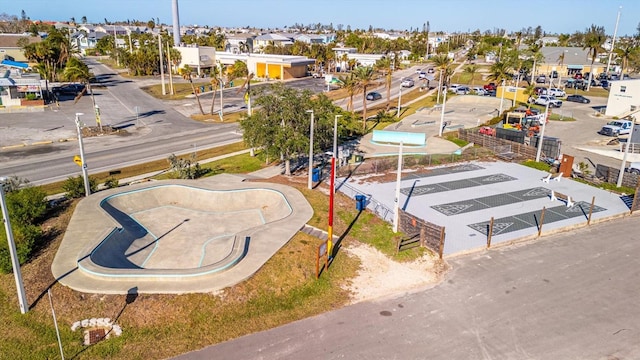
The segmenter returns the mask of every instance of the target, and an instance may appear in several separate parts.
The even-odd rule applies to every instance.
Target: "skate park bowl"
[[[313,212],[307,201],[296,189],[282,185],[258,182],[254,183],[239,181],[235,176],[217,176],[197,181],[181,180],[159,181],[100,192],[92,195],[78,203],[53,264],[52,271],[59,282],[81,292],[124,294],[133,289],[140,293],[167,293],[210,292],[239,283],[252,275],[292,237],[311,217]]]

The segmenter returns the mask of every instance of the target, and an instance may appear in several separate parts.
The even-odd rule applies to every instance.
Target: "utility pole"
[[[88,167],[86,162],[84,153],[83,140],[80,123],[80,117],[84,113],[75,113],[75,121],[77,130],[79,145],[82,172],[84,181],[85,192],[85,196],[88,197],[91,193],[89,180],[88,175],[87,167]]]
[[[18,257],[9,216],[8,209],[6,203],[3,185],[7,178],[0,178],[0,207],[2,211],[2,220],[4,224],[8,242],[14,276],[16,285],[19,303],[21,313],[24,314],[28,311],[27,301]]]
[[[159,55],[160,61],[161,85],[162,83],[162,95],[166,95],[165,81],[164,76],[163,60],[162,43],[161,33],[159,33],[158,36]]]
[[[612,39],[611,48],[609,52],[608,60],[606,70],[606,75],[609,76],[610,66],[612,58],[612,54],[614,49],[615,41],[617,33],[620,18],[622,6],[620,6],[617,14],[617,18],[614,30],[613,38]],[[625,75],[621,74],[622,78]],[[590,71],[593,72],[593,70]]]

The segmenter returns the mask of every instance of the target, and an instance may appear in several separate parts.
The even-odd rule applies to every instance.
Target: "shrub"
[[[35,225],[28,225],[24,226],[12,222],[12,227],[18,260],[21,265],[26,262],[31,254],[35,243],[42,235],[40,227]],[[5,230],[0,233],[0,273],[8,273],[12,271],[12,267],[10,253]]]
[[[82,176],[81,175],[74,177],[69,177],[63,185],[63,189],[68,199],[69,198],[79,198],[85,196],[84,180]],[[95,178],[89,177],[89,186],[92,193],[97,190],[97,182]]]
[[[119,180],[113,177],[110,177],[106,179],[104,185],[107,189],[117,188],[119,185]]]
[[[29,224],[33,224],[43,216],[46,210],[46,192],[40,187],[27,187],[7,194],[7,206],[12,223]]]

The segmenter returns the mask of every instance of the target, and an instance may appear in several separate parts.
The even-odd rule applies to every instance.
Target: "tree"
[[[497,62],[492,64],[490,68],[490,72],[487,79],[495,81],[498,84],[502,82],[503,80],[507,80],[511,77],[511,73],[512,69],[507,63],[503,62]]]
[[[347,105],[347,111],[353,111],[353,98],[355,94],[359,91],[359,86],[358,82],[353,73],[343,76],[339,76],[340,84],[341,88],[345,89],[349,98]]]
[[[87,22],[87,18],[86,16],[82,16],[81,21],[82,24],[86,24]]]
[[[477,74],[478,69],[477,65],[473,64],[471,64],[464,68],[464,72],[469,74],[471,78],[471,84],[473,87],[474,83],[474,79],[476,72]]]
[[[314,139],[314,146],[322,147],[328,145],[331,138],[334,115],[339,111],[324,94],[320,94],[316,98],[312,98],[313,94],[308,90],[299,90],[286,87],[280,83],[262,87],[256,94],[257,111],[239,121],[243,131],[244,141],[251,146],[262,148],[268,158],[279,157],[285,161],[285,174],[291,175],[291,160],[307,153],[309,148],[310,115],[305,111],[313,109],[316,116],[316,129]]]
[[[387,94],[387,99],[386,110],[388,111],[390,106],[391,86],[392,82],[393,62],[391,58],[387,57],[384,57],[375,62],[375,66],[378,71],[380,71],[385,78],[385,86]]]
[[[591,81],[592,81],[594,73],[594,69],[593,65],[600,52],[603,51],[603,45],[606,40],[605,30],[604,27],[592,24],[590,28],[587,28],[584,37],[583,49],[589,49],[589,53],[591,58],[591,65],[589,74],[589,78],[587,83],[587,87],[586,91],[590,90]]]
[[[200,101],[198,92],[196,90],[192,80],[192,71],[189,65],[184,65],[184,67],[179,69],[179,72],[183,79],[188,80],[192,89],[193,94],[194,94],[198,104],[201,114],[204,115],[204,111],[202,107],[202,105]]]
[[[210,81],[213,91],[212,96],[212,100],[211,104],[210,113],[212,116],[214,113],[214,106],[216,97],[216,93],[222,78],[223,71],[223,67],[214,66],[211,70],[210,76],[211,80]]]
[[[353,72],[355,78],[358,84],[358,87],[362,90],[363,94],[363,112],[362,116],[363,128],[362,126],[363,132],[366,132],[367,108],[367,101],[366,97],[367,91],[371,86],[377,85],[377,82],[375,80],[375,73],[372,67],[357,67]]]

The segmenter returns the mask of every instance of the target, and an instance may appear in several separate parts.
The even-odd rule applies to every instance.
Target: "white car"
[[[566,97],[566,94],[564,90],[557,88],[551,88],[549,89],[544,89],[542,92],[542,94],[554,96],[558,98],[559,97]]]
[[[484,88],[480,87],[474,87],[470,90],[473,90],[471,91],[477,95],[482,96],[483,96],[487,94],[487,92]]]
[[[414,80],[409,78],[408,79],[404,79],[401,84],[402,87],[409,88],[414,86]]]
[[[455,93],[459,95],[465,95],[469,93],[470,92],[470,88],[466,86],[459,86],[455,89]]]
[[[448,91],[450,91],[456,93],[457,89],[462,85],[458,84],[451,84],[448,89]]]

